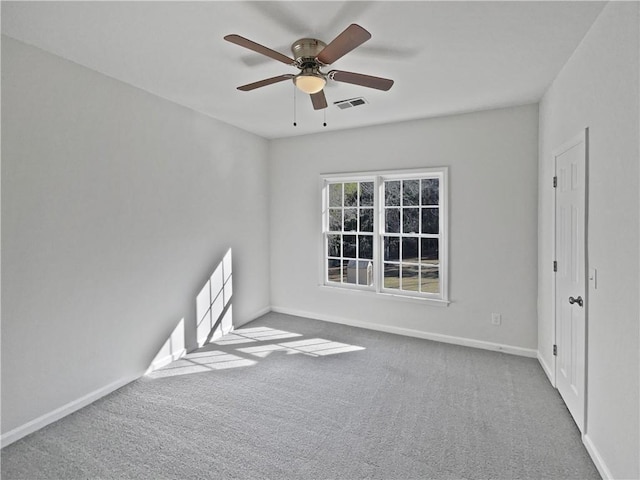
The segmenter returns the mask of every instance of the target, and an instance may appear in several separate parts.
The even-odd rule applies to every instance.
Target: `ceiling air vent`
[[[362,97],[357,97],[359,98],[355,98],[338,101],[334,102],[334,105],[343,110],[348,108],[355,107],[369,103]]]

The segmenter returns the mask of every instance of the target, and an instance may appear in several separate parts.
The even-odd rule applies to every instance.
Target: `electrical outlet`
[[[497,313],[492,313],[491,316],[491,321],[492,325],[496,325],[497,326],[501,325],[501,314]]]

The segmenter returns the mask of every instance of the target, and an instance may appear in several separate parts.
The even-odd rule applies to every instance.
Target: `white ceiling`
[[[381,2],[328,1],[315,2],[146,2],[2,2],[2,33],[266,138],[275,138],[536,102],[564,65],[603,8],[605,2]],[[334,63],[333,68],[395,79],[395,85],[387,92],[331,81],[325,90],[329,106],[326,112],[327,127],[322,127],[324,111],[314,111],[306,95],[297,92],[297,127],[293,127],[294,86],[287,81],[248,92],[237,91],[237,86],[285,73],[297,73],[296,69],[223,40],[225,34],[236,33],[290,56],[290,45],[298,38],[310,36],[328,42],[352,23],[358,23],[372,34],[371,40]],[[341,111],[331,102],[364,95],[369,104]]]

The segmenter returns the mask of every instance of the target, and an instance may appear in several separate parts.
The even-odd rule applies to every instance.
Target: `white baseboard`
[[[110,393],[141,377],[141,373],[115,381],[88,394],[24,424],[5,433],[0,436],[0,448],[3,448],[20,439],[88,405]]]
[[[555,389],[555,376],[552,370],[538,351],[537,356],[537,358],[543,370],[547,376],[551,384]]]
[[[187,352],[185,348],[168,355],[160,359],[154,361],[149,367],[145,373],[146,375],[167,365],[180,358],[184,356]]]
[[[606,465],[599,452],[595,446],[592,442],[588,434],[584,434],[582,438],[583,443],[595,465],[603,480],[608,480],[614,478],[609,469]]]
[[[483,341],[466,338],[426,332],[400,327],[365,322],[344,318],[331,316],[282,307],[272,306],[271,309],[274,312],[298,316],[356,327],[396,334],[419,338],[452,344],[471,347],[500,352],[532,358],[537,358],[537,350]]]

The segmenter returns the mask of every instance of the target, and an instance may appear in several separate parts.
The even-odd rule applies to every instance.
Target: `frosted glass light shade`
[[[318,75],[297,75],[294,80],[296,87],[302,91],[308,94],[313,94],[317,93],[323,89],[326,83],[326,81],[322,76]]]

